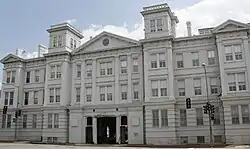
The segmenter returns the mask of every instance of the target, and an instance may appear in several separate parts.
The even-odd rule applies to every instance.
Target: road
[[[13,143],[0,143],[0,149],[91,149],[107,149],[105,148],[114,149],[149,149],[151,148],[147,148],[143,147],[144,148],[138,147],[114,147],[116,146],[111,147],[103,146],[104,147],[90,146],[72,146],[54,145],[45,145],[31,144]],[[232,146],[230,147],[225,147],[228,149],[232,148],[233,149],[250,149],[250,146]],[[191,149],[196,149],[194,148],[188,148]],[[156,149],[158,148],[154,148],[152,149]],[[218,149],[220,148],[215,148]],[[158,149],[160,149],[159,147]]]

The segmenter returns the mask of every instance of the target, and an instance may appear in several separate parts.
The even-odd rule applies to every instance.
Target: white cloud
[[[250,4],[250,0],[242,0],[238,1],[234,0],[203,0],[193,5],[182,9],[176,9],[172,8],[172,10],[176,15],[179,19],[180,22],[177,25],[177,36],[187,36],[186,25],[186,21],[192,21],[192,30],[194,34],[197,34],[199,28],[208,27],[214,27],[220,24],[229,19],[233,19],[244,22],[250,22],[250,9],[248,8]],[[106,26],[92,24],[87,28],[83,30],[84,37],[83,42],[89,40],[90,36],[95,36],[103,31],[111,32],[116,34],[135,39],[140,39],[144,38],[144,30],[143,32],[144,27],[143,20],[133,26],[132,30],[129,30],[125,22],[123,26],[106,25]]]
[[[76,19],[72,19],[64,21],[67,22],[73,25],[76,23]]]
[[[90,28],[85,29],[82,31],[85,37],[84,38],[82,41],[83,42],[85,42],[90,39],[91,35],[93,37],[99,34],[104,31],[110,32],[115,34],[120,35],[134,39],[140,39],[144,38],[144,31],[143,33],[144,24],[142,23],[138,23],[133,26],[130,30],[125,22],[123,26],[105,25],[107,26],[97,25],[92,24],[88,27]]]

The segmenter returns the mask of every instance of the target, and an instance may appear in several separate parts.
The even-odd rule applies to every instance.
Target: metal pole
[[[211,116],[211,107],[210,100],[208,98],[209,94],[208,93],[208,87],[207,78],[207,74],[206,70],[205,65],[203,65],[205,73],[206,86],[207,98],[206,96],[207,100],[208,104],[209,102],[210,107],[208,109],[209,122],[209,126],[210,138],[210,147],[213,147],[213,138],[212,131]]]
[[[16,108],[15,119],[16,117],[15,126],[14,139],[14,141],[16,141],[17,135],[17,130],[18,116],[18,112],[19,98],[19,86],[14,86],[17,87],[17,94],[18,92],[17,97],[17,101]]]

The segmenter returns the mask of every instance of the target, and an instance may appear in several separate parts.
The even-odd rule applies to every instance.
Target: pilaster
[[[94,144],[97,144],[97,118],[95,117],[92,118],[93,122],[93,140]]]
[[[250,58],[249,60],[250,56],[250,52],[248,38],[246,38],[248,37],[244,38],[243,43],[244,41],[244,48],[245,58],[244,58],[246,62],[247,68],[247,74],[246,72],[247,79],[246,84],[247,82],[247,90],[250,91]]]
[[[129,103],[132,102],[132,92],[131,94],[132,90],[132,67],[131,69],[132,63],[131,54],[129,54],[128,56],[127,54],[127,59],[128,63],[127,67],[128,79],[128,101]]]
[[[168,89],[169,97],[174,97],[174,75],[173,64],[173,60],[172,55],[173,57],[172,48],[170,49],[171,48],[167,49],[168,57],[167,59],[168,63]]]
[[[224,62],[224,48],[220,40],[218,38],[216,42],[217,43],[218,51],[219,63],[220,71],[221,87],[222,96],[225,96],[226,94],[226,84],[225,77]]]
[[[86,101],[86,95],[85,97],[86,92],[85,83],[85,61],[82,61],[81,66],[81,79],[80,77],[81,81],[80,80],[81,84],[81,88],[80,99],[81,97],[80,101],[80,105],[84,105]]]
[[[119,115],[117,116],[116,117],[116,143],[117,141],[119,145],[121,140],[120,136],[120,132],[121,120],[121,116]]]
[[[115,58],[115,104],[118,104],[120,100],[120,90],[119,92],[120,86],[119,79],[120,75],[119,66],[120,62],[118,54]]]
[[[92,71],[92,93],[93,99],[92,97],[93,101],[93,104],[97,104],[98,102],[97,97],[97,93],[96,88],[97,90],[96,83],[96,59],[93,59],[92,66],[93,70]]]
[[[148,86],[149,88],[148,75],[148,63],[149,65],[148,56],[148,52],[146,49],[144,52],[144,80],[145,84],[144,82],[145,94],[145,101],[148,101],[149,100],[148,96],[149,98],[149,90]]]

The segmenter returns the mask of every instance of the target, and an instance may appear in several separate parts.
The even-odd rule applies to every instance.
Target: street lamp
[[[212,111],[214,110],[210,110],[213,108],[213,105],[211,105],[210,100],[208,98],[209,95],[208,90],[207,76],[206,65],[205,63],[202,63],[202,65],[204,69],[205,74],[206,86],[206,93],[207,103],[204,107],[204,111],[208,113],[209,119],[209,124],[210,140],[210,144],[211,148],[213,145],[213,141],[212,128],[211,119]]]
[[[17,130],[18,116],[18,112],[19,98],[19,86],[13,84],[9,84],[17,88],[17,100],[16,104],[15,117],[15,126],[14,137],[14,141],[16,141],[17,135]],[[8,83],[2,82],[2,84],[6,85]]]

